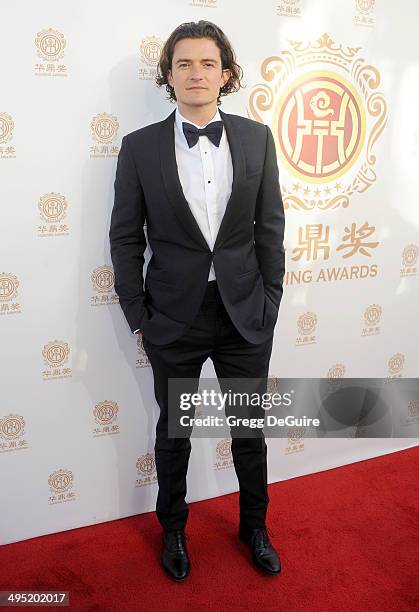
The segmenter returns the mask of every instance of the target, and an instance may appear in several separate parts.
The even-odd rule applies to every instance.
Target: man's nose
[[[191,79],[196,80],[200,80],[202,79],[201,68],[193,68],[191,74]]]

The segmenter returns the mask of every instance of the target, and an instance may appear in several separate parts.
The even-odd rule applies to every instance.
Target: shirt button
[[[208,179],[208,183],[211,183],[210,179],[209,181]]]

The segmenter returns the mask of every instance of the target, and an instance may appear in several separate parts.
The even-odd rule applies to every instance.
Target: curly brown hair
[[[178,41],[185,38],[209,38],[213,40],[220,50],[222,69],[230,69],[230,76],[225,85],[221,87],[217,100],[217,107],[221,104],[221,97],[237,91],[242,87],[241,80],[243,75],[243,71],[236,61],[235,53],[228,39],[222,30],[212,22],[201,20],[197,22],[188,22],[180,24],[170,35],[166,41],[162,50],[157,68],[156,83],[159,87],[166,85],[166,89],[169,95],[167,99],[172,102],[176,102],[177,100],[174,89],[168,82],[167,75],[169,70],[172,70],[172,62],[175,46]]]

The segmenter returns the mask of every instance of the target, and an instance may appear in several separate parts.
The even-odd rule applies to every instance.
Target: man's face
[[[231,73],[228,69],[222,70],[220,49],[212,39],[204,38],[185,38],[176,43],[173,54],[172,67],[168,74],[168,81],[175,91],[177,101],[188,106],[204,106],[216,102],[220,89],[229,79]]]

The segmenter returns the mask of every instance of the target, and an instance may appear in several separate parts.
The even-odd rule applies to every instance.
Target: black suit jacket
[[[283,244],[285,222],[275,147],[271,130],[268,126],[246,118],[219,110],[226,131],[233,163],[233,189],[212,251],[208,245],[184,196],[177,169],[174,134],[175,111],[162,121],[146,126],[123,137],[118,159],[115,182],[115,197],[109,233],[112,260],[115,276],[115,289],[132,332],[140,328],[147,339],[158,345],[174,342],[191,325],[200,307],[206,288],[212,260],[220,293],[226,309],[235,326],[245,339],[255,344],[265,341],[273,332],[283,291],[285,260]],[[143,272],[144,252],[147,245],[144,224],[152,253],[144,283]]]

